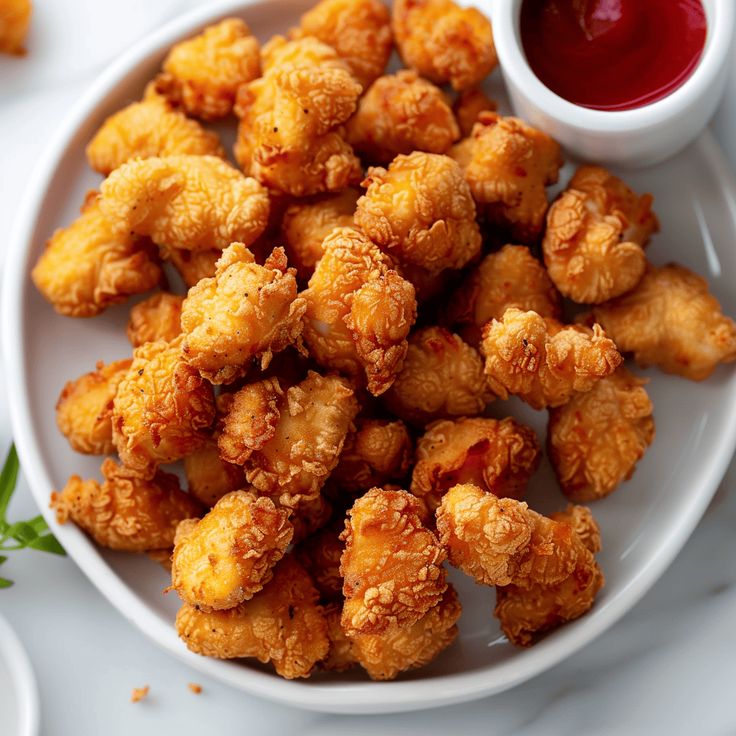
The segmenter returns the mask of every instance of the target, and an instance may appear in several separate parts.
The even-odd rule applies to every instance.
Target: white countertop
[[[194,735],[213,733],[273,735],[299,732],[300,736],[468,734],[528,736],[566,734],[697,734],[701,736],[736,733],[736,468],[734,463],[706,516],[677,560],[654,588],[627,616],[598,640],[560,666],[507,693],[473,703],[413,714],[369,717],[322,716],[261,702],[206,678],[163,653],[113,609],[70,560],[30,551],[12,555],[1,573],[17,582],[13,588],[0,592],[0,609],[16,630],[27,649],[37,675],[42,705],[42,732],[45,736]],[[178,13],[207,0],[37,0],[28,57],[21,60],[0,59],[0,221],[7,233],[33,164],[57,122],[99,71],[136,39]],[[712,126],[736,170],[736,52],[728,94]],[[37,513],[23,480],[10,510],[10,518],[26,518]],[[0,396],[0,454],[4,456],[10,437],[4,396]],[[130,704],[131,688],[150,685],[150,697],[137,704]],[[187,682],[201,683],[204,691],[196,696],[187,689]],[[0,712],[0,734],[6,735]]]

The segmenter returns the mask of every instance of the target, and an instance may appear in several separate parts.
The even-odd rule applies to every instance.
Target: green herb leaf
[[[19,468],[19,463],[14,443],[10,448],[0,475],[0,519],[5,520],[5,514],[11,497],[16,485]]]
[[[28,547],[33,549],[63,556],[66,554],[64,549],[55,537],[51,534],[46,534],[48,535],[40,536],[28,543]]]
[[[48,530],[48,526],[45,520],[41,514],[31,519],[27,522],[39,535]]]
[[[0,589],[7,588],[11,587],[14,584],[13,581],[0,577]]]

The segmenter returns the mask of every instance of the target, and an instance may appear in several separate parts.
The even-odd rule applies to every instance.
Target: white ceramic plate
[[[39,728],[39,703],[36,683],[30,663],[21,642],[5,618],[0,615],[0,723],[2,733],[11,736],[37,736]]]
[[[74,454],[54,425],[54,403],[65,381],[91,369],[97,359],[113,360],[130,354],[124,330],[129,305],[122,305],[91,321],[58,317],[33,288],[27,274],[52,230],[73,220],[85,192],[100,180],[87,169],[83,148],[104,117],[138,97],[172,43],[199,30],[203,24],[232,13],[243,16],[262,40],[293,25],[310,0],[248,1],[227,0],[185,15],[136,45],[98,79],[59,130],[38,167],[17,220],[6,262],[2,310],[4,349],[14,432],[26,476],[45,516],[72,557],[111,602],[154,641],[192,666],[243,690],[289,704],[316,710],[349,713],[373,713],[417,709],[467,700],[502,691],[556,664],[608,628],[644,594],[675,556],[698,521],[721,478],[736,445],[736,372],[723,368],[702,385],[651,372],[650,392],[655,406],[657,437],[631,482],[593,508],[602,526],[604,549],[599,558],[608,581],[592,612],[528,650],[515,649],[502,637],[492,615],[493,591],[452,572],[464,605],[458,641],[433,664],[390,683],[372,683],[357,672],[336,677],[319,674],[306,681],[284,681],[257,664],[216,661],[189,653],[174,632],[175,597],[160,594],[167,581],[163,570],[142,555],[124,555],[99,550],[71,524],[59,528],[48,509],[50,490],[62,486],[70,474],[98,475],[99,459]],[[728,313],[736,315],[736,190],[715,143],[707,134],[678,158],[654,169],[626,176],[637,190],[654,192],[662,227],[648,253],[655,264],[676,260],[705,275]],[[544,512],[564,504],[548,466],[544,465],[531,484],[529,500]],[[543,435],[547,416],[512,402],[505,406]],[[492,83],[501,94],[497,73]],[[492,411],[504,411],[499,401]]]

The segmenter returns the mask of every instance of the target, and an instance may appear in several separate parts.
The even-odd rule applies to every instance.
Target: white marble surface
[[[652,591],[616,626],[569,661],[510,692],[470,704],[414,714],[368,717],[324,716],[267,704],[204,678],[157,649],[102,598],[71,561],[31,552],[14,555],[3,567],[3,574],[17,581],[13,588],[0,592],[0,609],[17,631],[28,651],[38,677],[42,706],[42,733],[47,736],[199,734],[203,731],[272,735],[298,732],[304,736],[399,734],[407,736],[444,733],[529,736],[567,734],[697,734],[705,736],[736,733],[736,627],[736,463],[730,470],[711,508],[680,556]],[[142,35],[175,14],[207,0],[37,0],[28,58],[0,60],[0,222],[7,233],[33,164],[59,119],[105,64]],[[712,126],[736,169],[736,54],[728,95]],[[11,508],[11,518],[25,518],[37,513],[23,483]],[[0,454],[4,455],[10,439],[4,396],[0,396]],[[151,685],[150,698],[134,706],[128,701],[132,686]],[[202,695],[194,696],[186,687],[191,680],[203,685]],[[0,712],[0,734],[7,734]]]

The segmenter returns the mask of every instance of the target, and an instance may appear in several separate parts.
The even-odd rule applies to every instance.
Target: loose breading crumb
[[[202,686],[197,683],[190,682],[187,686],[189,690],[193,693],[197,695],[201,694],[202,690]]]
[[[136,703],[142,700],[148,696],[150,687],[148,685],[138,688],[133,688],[131,695],[131,702]]]

